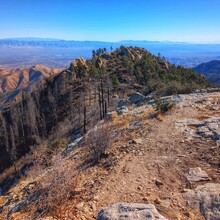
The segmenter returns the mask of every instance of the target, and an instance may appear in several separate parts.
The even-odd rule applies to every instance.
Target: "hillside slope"
[[[54,69],[48,68],[40,65],[36,65],[29,68],[21,69],[23,68],[17,68],[10,70],[4,69],[0,69],[0,108],[2,108],[6,105],[10,104],[10,103],[19,101],[21,99],[22,93],[29,93],[38,87],[45,82],[45,78],[47,78],[57,74],[57,73],[61,71],[60,69]]]
[[[220,60],[215,60],[205,63],[203,63],[199,65],[194,68],[195,71],[201,74],[204,74],[209,81],[216,84],[220,84]]]
[[[22,97],[21,101],[6,107],[0,112],[0,136],[1,140],[0,147],[0,171],[29,151],[30,147],[37,146],[46,141],[54,141],[63,138],[71,139],[74,137],[73,133],[77,131],[81,135],[97,121],[104,118],[106,113],[116,106],[114,97],[122,98],[136,91],[146,94],[154,91],[159,95],[166,95],[180,93],[187,93],[199,88],[204,88],[210,85],[202,76],[197,74],[190,69],[187,69],[180,66],[176,67],[167,62],[164,58],[154,56],[143,48],[123,47],[123,46],[109,54],[103,50],[94,51],[94,56],[92,60],[77,59],[71,63],[70,67],[54,77],[49,78],[34,91]]]

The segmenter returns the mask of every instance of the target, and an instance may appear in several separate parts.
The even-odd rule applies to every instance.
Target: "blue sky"
[[[193,42],[220,42],[220,0],[107,0],[109,1],[101,0],[0,0],[0,38],[17,37],[40,37],[59,38],[69,40],[90,40],[109,41],[132,40],[163,40]]]

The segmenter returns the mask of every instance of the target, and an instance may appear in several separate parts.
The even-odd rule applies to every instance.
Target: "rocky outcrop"
[[[97,68],[101,68],[103,65],[103,60],[99,57],[98,57],[95,63],[95,67]]]
[[[86,66],[86,62],[85,59],[80,57],[81,58],[78,58],[71,62],[70,66],[69,70],[70,68],[70,71],[76,71],[76,70],[80,64],[81,65]]]
[[[207,220],[219,220],[220,214],[220,184],[209,183],[204,185],[199,186],[194,190],[190,190],[182,196],[185,201],[185,204],[193,209],[200,211],[205,218]]]
[[[158,212],[154,205],[150,204],[134,204],[122,203],[118,203],[120,204],[115,204],[100,210],[98,215],[97,220],[114,220],[118,219],[129,220],[154,220],[166,220],[166,218],[160,214]]]

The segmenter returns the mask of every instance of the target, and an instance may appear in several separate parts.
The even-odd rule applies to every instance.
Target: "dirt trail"
[[[212,118],[212,113],[207,109],[210,105],[206,103],[207,99],[200,97],[198,103],[204,103],[201,105],[194,104],[195,100],[185,100],[181,102],[175,108],[165,115],[163,121],[159,121],[156,119],[150,120],[149,124],[145,126],[135,126],[135,134],[120,139],[110,150],[116,159],[116,164],[111,170],[106,172],[100,169],[96,168],[95,175],[91,178],[93,171],[89,169],[90,179],[93,179],[95,191],[92,202],[96,207],[94,216],[97,216],[97,212],[101,207],[105,207],[111,204],[120,202],[139,203],[154,203],[160,213],[169,219],[204,219],[202,215],[198,211],[186,206],[182,200],[182,194],[189,189],[194,189],[197,185],[206,183],[211,181],[192,183],[187,180],[186,176],[190,168],[200,167],[202,170],[206,171],[212,182],[216,183],[220,183],[219,169],[219,153],[216,148],[216,141],[209,139],[199,139],[183,133],[176,125],[179,120],[186,119],[195,119],[203,117],[208,113]],[[208,96],[210,101],[220,97],[219,92]],[[90,219],[93,217],[85,214],[79,213]],[[138,143],[134,143],[133,139],[138,139]],[[213,116],[216,116],[216,111],[213,111]],[[100,178],[103,174],[104,177]]]

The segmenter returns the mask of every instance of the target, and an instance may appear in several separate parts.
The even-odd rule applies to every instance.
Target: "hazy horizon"
[[[218,41],[200,41],[202,42],[196,41],[179,41],[163,40],[153,40],[141,39],[137,40],[129,39],[122,39],[118,41],[97,40],[92,40],[88,39],[84,40],[74,39],[64,39],[58,38],[40,37],[28,37],[25,36],[21,37],[10,37],[0,38],[0,40],[17,40],[32,41],[30,40],[36,41],[40,40],[47,41],[71,41],[88,42],[101,42],[112,43],[129,42],[150,42],[167,43],[174,43],[199,44],[220,44],[220,40]]]

